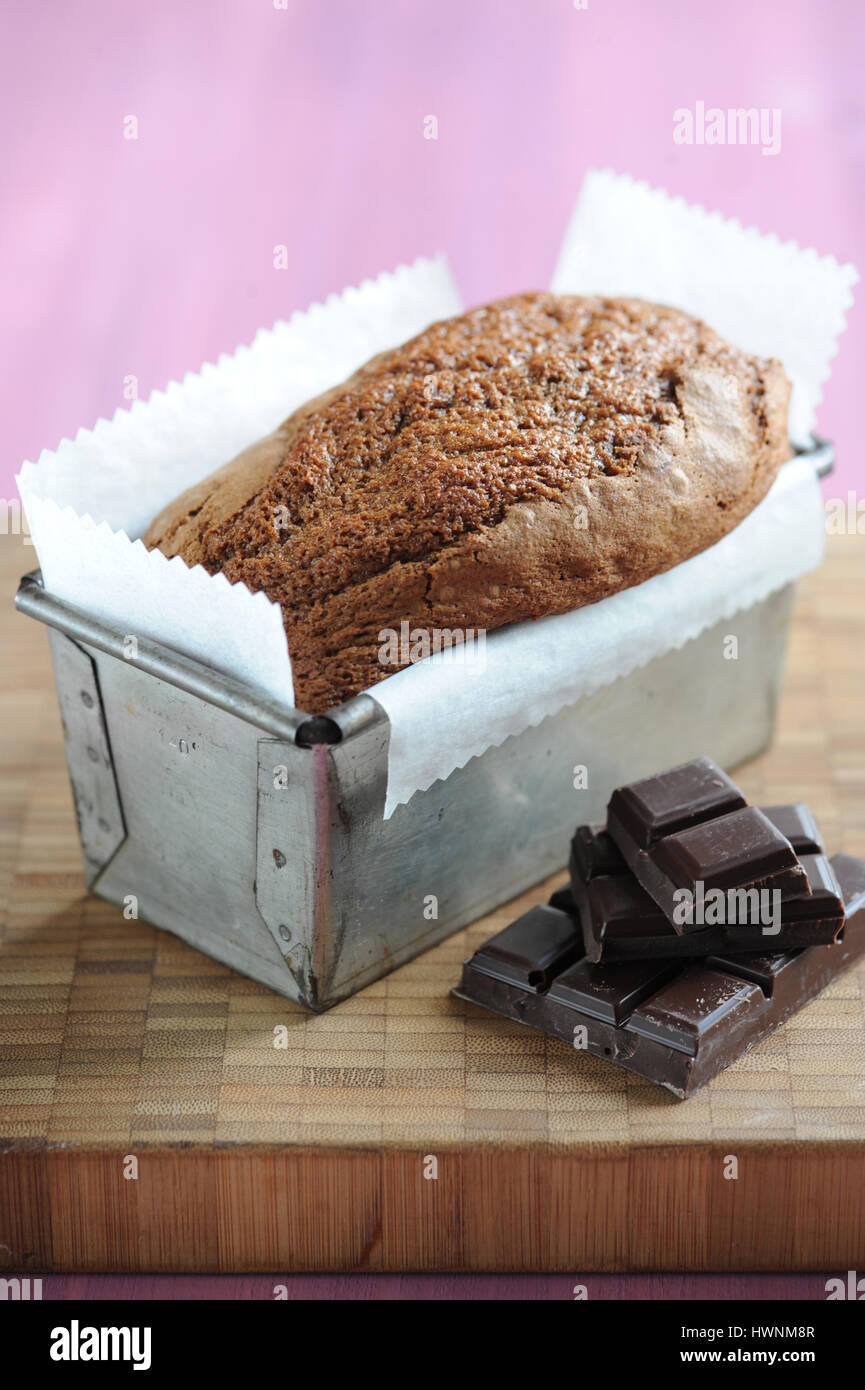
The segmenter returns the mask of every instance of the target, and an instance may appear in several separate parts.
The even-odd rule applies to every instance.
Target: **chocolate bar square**
[[[617,789],[613,793],[608,806],[608,828],[617,844],[620,840],[613,826],[642,850],[647,850],[660,839],[702,822],[745,807],[747,803],[741,791],[723,770],[711,759],[702,757],[654,776]]]
[[[605,827],[597,825],[584,825],[577,828],[571,844],[571,853],[572,863],[576,866],[578,878],[582,882],[587,882],[596,877],[614,874],[624,871],[627,867],[621,854],[612,838],[607,832]]]
[[[773,824],[788,840],[798,855],[819,855],[825,852],[817,822],[807,806],[801,803],[762,807],[763,812]]]
[[[795,949],[816,944],[828,944],[837,939],[844,925],[843,903],[831,864],[823,855],[801,855],[802,863],[813,890],[781,899],[779,917],[770,914],[767,921],[761,920],[759,909],[763,900],[756,900],[757,914],[738,918],[694,923],[691,932],[679,933],[621,860],[616,873],[591,876],[591,866],[599,860],[591,846],[592,840],[608,839],[600,828],[584,826],[574,836],[570,858],[571,891],[554,894],[556,905],[574,914],[580,921],[585,952],[589,960],[610,962],[629,959],[692,958],[713,954]]]
[[[551,907],[541,905],[532,909],[493,938],[484,949],[479,966],[500,979],[514,982],[533,989],[547,988],[551,978],[582,954],[581,936],[573,918]]]
[[[649,869],[644,885],[664,909],[674,913],[676,905],[675,891],[682,889],[694,896],[699,882],[707,889],[778,889],[797,893],[808,886],[804,870],[790,843],[758,807],[747,806],[740,809],[663,838],[653,846],[646,858],[659,873],[654,889],[649,885]],[[667,893],[667,881],[672,885],[672,892]]]
[[[737,921],[750,900],[739,896],[741,890],[761,894],[797,895],[809,889],[807,875],[792,844],[759,808],[748,806],[738,788],[710,759],[702,758],[658,776],[616,790],[609,801],[607,829],[629,868],[680,933],[697,930],[701,924],[697,900],[707,893],[726,893],[728,911]],[[771,904],[761,901],[760,918],[765,921]]]
[[[865,952],[865,862],[840,853],[831,860],[831,871],[839,885],[848,921],[840,943],[784,953],[710,958],[696,963],[658,960],[594,964],[584,958],[562,966],[557,963],[567,956],[568,915],[549,908],[540,914],[530,913],[485,944],[465,964],[454,996],[540,1030],[594,1056],[612,1061],[685,1098],[730,1064],[816,994]],[[501,961],[519,959],[514,976],[501,973]]]

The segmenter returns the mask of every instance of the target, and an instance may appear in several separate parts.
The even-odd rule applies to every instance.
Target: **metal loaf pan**
[[[729,620],[476,758],[383,818],[390,722],[377,702],[362,694],[320,719],[265,700],[233,680],[165,647],[140,640],[134,661],[124,656],[124,634],[50,595],[36,573],[23,577],[15,604],[48,626],[88,888],[312,1010],[323,1011],[564,865],[576,823],[602,819],[613,786],[705,752],[730,768],[763,750],[772,736],[794,588],[791,584],[735,616],[740,660],[717,660]],[[820,474],[832,469],[832,446],[819,442],[811,453]],[[590,788],[575,791],[573,768],[591,763]]]

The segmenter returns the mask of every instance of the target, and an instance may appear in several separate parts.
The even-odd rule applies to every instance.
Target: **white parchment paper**
[[[790,414],[790,439],[799,447],[806,445],[816,426],[816,411],[845,320],[858,274],[852,265],[839,265],[834,258],[757,231],[630,178],[607,171],[591,171],[586,175],[559,257],[551,288],[559,293],[608,294],[645,298],[682,309],[705,321],[731,343],[755,355],[780,359],[793,386]]]
[[[278,425],[299,405],[347,377],[372,356],[413,336],[437,319],[459,313],[463,305],[445,260],[439,256],[382,275],[259,333],[253,343],[123,411],[24,465],[17,479],[47,590],[128,634],[160,641],[244,681],[261,693],[292,705],[293,680],[280,609],[265,596],[154,551],[148,552],[138,538],[167,502]]]
[[[423,260],[333,297],[257,336],[254,343],[184,379],[23,466],[18,481],[47,589],[128,634],[154,638],[241,680],[260,693],[292,704],[291,665],[278,606],[239,585],[145,549],[137,538],[165,503],[276,426],[299,404],[344,379],[371,356],[418,333],[432,321],[460,312],[460,297],[443,258]],[[824,530],[819,488],[806,463],[787,464],[771,494],[729,537],[671,572],[573,614],[510,627],[487,637],[484,670],[435,657],[389,677],[370,692],[389,714],[391,730],[386,814],[466,761],[763,597],[821,560]],[[794,439],[806,438],[856,278],[852,268],[743,228],[624,177],[590,174],[565,240],[552,288],[562,292],[629,293],[677,305],[701,316],[744,349],[780,358],[796,384]]]

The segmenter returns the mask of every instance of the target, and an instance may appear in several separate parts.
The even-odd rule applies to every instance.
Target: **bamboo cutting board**
[[[865,1260],[865,966],[850,971],[695,1097],[683,1103],[610,1065],[448,997],[465,955],[565,879],[561,874],[322,1016],[313,1017],[144,922],[126,922],[117,908],[85,894],[45,633],[10,609],[17,577],[36,562],[19,540],[6,537],[0,555],[0,637],[4,658],[0,707],[0,1267],[16,1271],[462,1270],[855,1269]],[[800,585],[777,739],[771,751],[739,772],[746,794],[763,804],[806,799],[821,824],[828,848],[865,856],[865,537],[832,538],[825,567]],[[277,1026],[285,1025],[285,1048],[273,1047]]]

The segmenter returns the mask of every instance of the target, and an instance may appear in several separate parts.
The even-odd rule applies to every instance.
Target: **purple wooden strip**
[[[397,1300],[404,1301],[573,1300],[576,1286],[585,1286],[589,1301],[722,1300],[826,1300],[826,1279],[839,1276],[837,1270],[832,1274],[576,1274],[560,1275],[386,1274],[249,1275],[245,1276],[71,1275],[43,1276],[42,1284],[43,1300],[242,1300],[273,1299],[275,1286],[285,1285],[289,1300],[354,1301]]]

